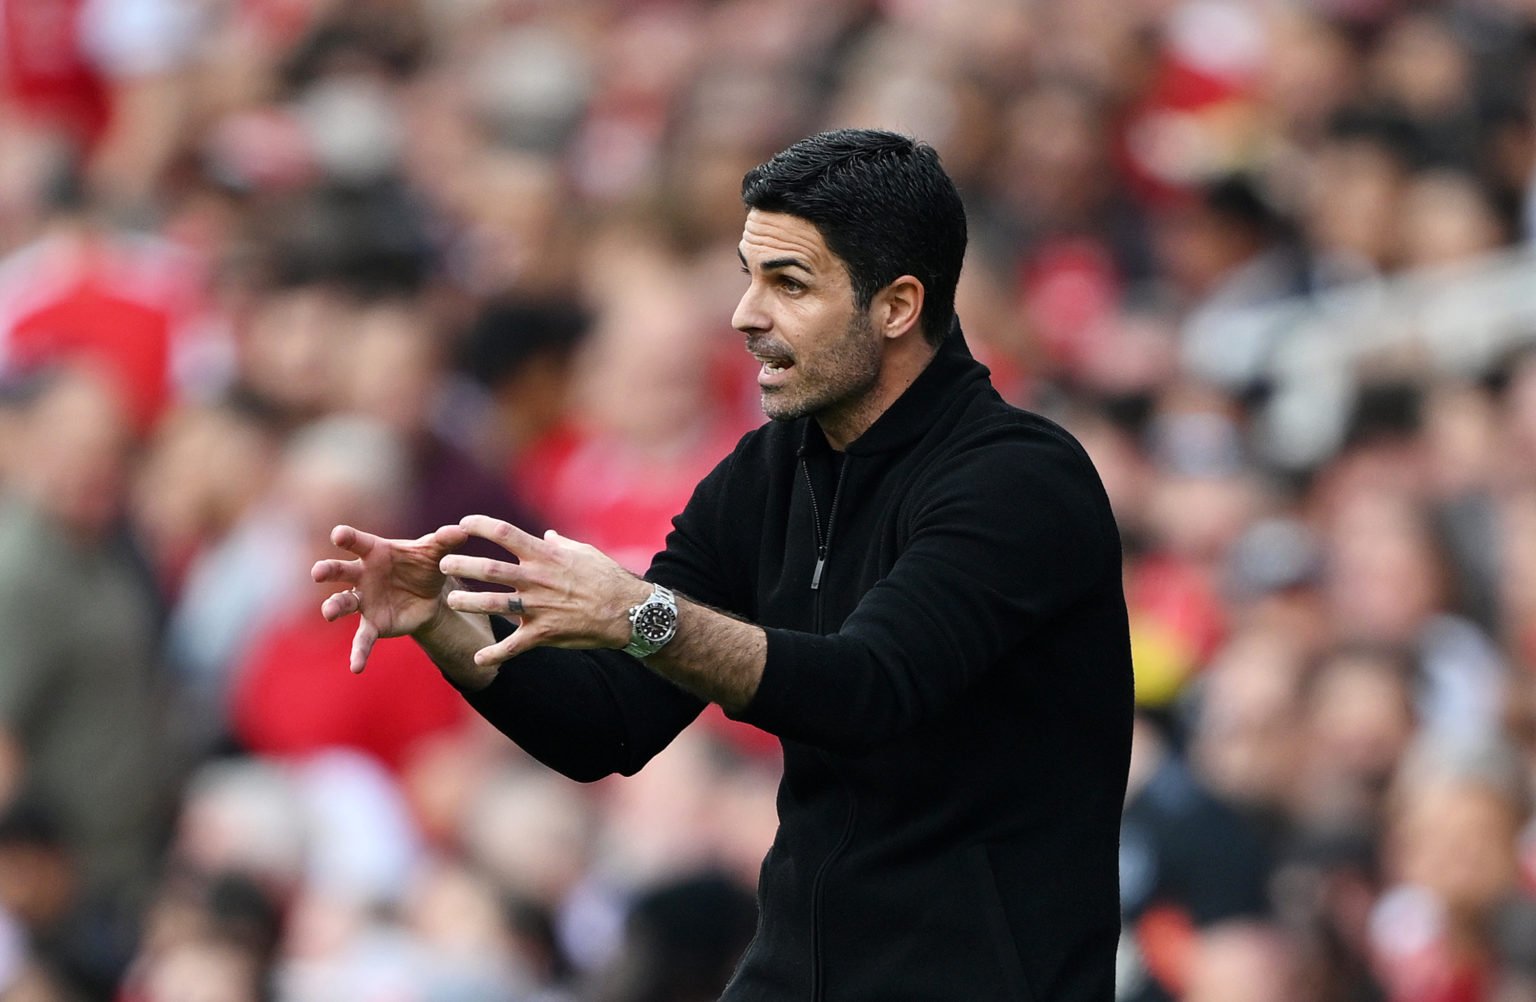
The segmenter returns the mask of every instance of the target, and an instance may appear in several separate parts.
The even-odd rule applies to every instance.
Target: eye
[[[793,294],[798,294],[804,291],[806,287],[804,284],[792,278],[786,277],[781,277],[779,281],[779,285],[786,293]]]

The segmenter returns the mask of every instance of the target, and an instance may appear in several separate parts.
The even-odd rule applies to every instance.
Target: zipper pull
[[[819,588],[826,557],[824,548],[818,555],[813,574],[811,585],[811,590],[815,591],[820,589]]]

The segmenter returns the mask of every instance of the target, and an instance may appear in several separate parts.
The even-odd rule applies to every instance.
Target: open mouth
[[[769,385],[778,381],[795,363],[793,358],[789,355],[775,352],[759,350],[752,350],[751,354],[760,362],[759,383],[763,385]]]

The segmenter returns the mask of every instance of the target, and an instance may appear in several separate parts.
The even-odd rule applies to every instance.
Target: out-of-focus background
[[[308,571],[336,521],[411,536],[479,510],[588,541],[641,570],[694,483],[758,417],[751,364],[732,329],[742,172],[798,137],[843,124],[894,127],[934,143],[964,193],[974,233],[959,302],[969,340],[1007,398],[1064,422],[1099,463],[1123,530],[1141,710],[1122,850],[1121,999],[1139,1002],[1531,1002],[1536,992],[1536,290],[1536,5],[1526,0],[670,0],[0,0],[0,1000],[34,1002],[680,1002],[713,999],[756,920],[750,891],[775,823],[776,744],[709,714],[637,778],[579,786],[549,774],[476,720],[408,641],[382,643],[362,678],[345,671],[351,623],[324,624]]]

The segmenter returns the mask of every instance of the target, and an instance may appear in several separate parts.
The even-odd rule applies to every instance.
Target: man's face
[[[758,376],[763,410],[770,419],[787,420],[814,414],[824,426],[857,412],[876,387],[882,364],[882,342],[866,311],[858,309],[847,267],[829,250],[815,225],[796,216],[753,210],[748,215],[738,253],[750,282],[733,316],[733,326],[746,335],[746,349],[762,363]]]

